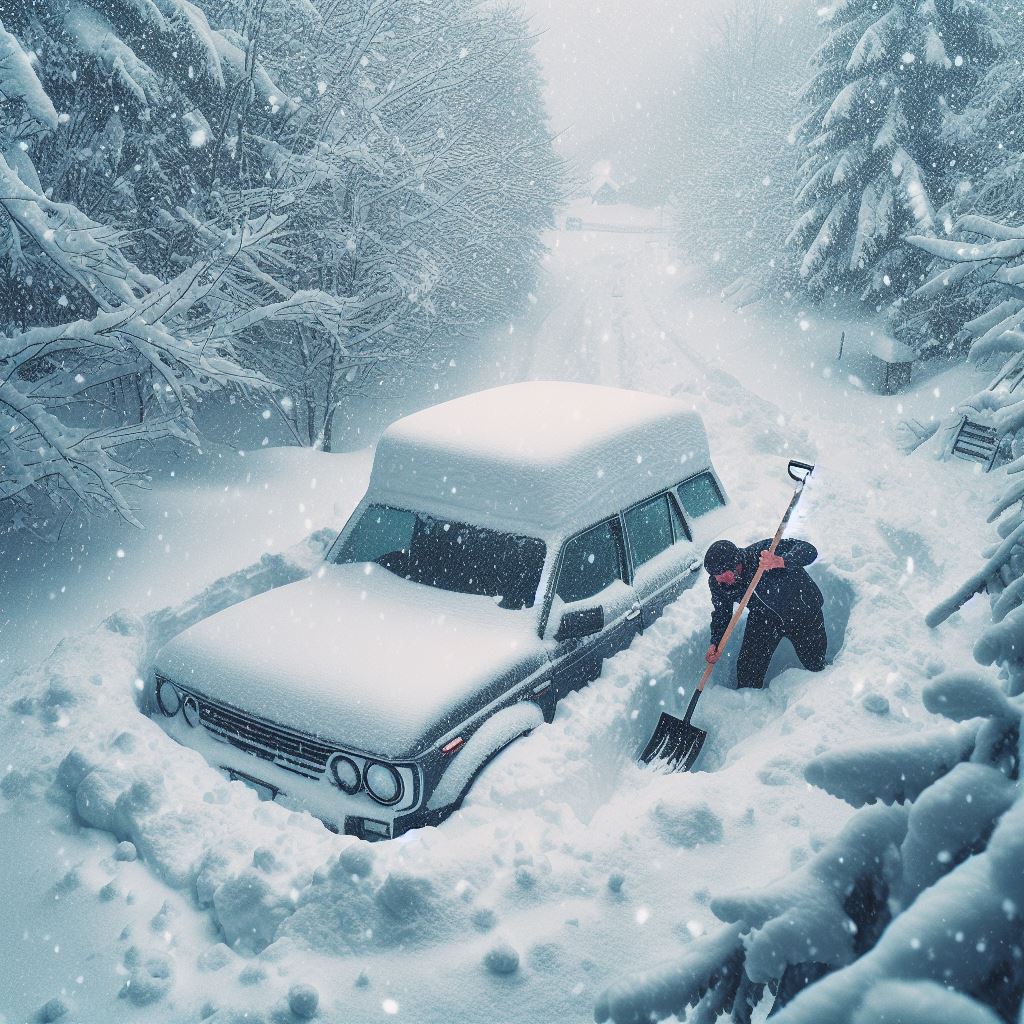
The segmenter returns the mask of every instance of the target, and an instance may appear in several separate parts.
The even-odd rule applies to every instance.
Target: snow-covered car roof
[[[407,504],[453,516],[471,514],[479,522],[487,521],[545,534],[568,527],[585,526],[601,516],[639,500],[710,465],[707,436],[700,416],[678,401],[639,392],[586,384],[544,381],[512,384],[457,398],[398,420],[385,431],[377,447],[367,499]]]

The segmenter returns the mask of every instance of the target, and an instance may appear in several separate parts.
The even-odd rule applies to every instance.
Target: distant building
[[[590,191],[592,203],[605,205],[617,202],[620,189],[619,184],[612,179],[609,170],[596,175],[591,184]]]

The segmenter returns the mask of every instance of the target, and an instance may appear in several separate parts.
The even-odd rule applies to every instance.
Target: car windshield
[[[518,536],[380,504],[372,504],[366,508],[335,556],[335,563],[376,563],[402,578],[439,589],[494,598],[501,608],[518,609],[533,607],[546,554],[546,544],[537,538]]]

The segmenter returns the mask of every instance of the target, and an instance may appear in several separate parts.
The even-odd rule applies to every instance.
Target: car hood
[[[546,648],[537,635],[536,608],[518,611],[499,608],[492,599],[442,591],[400,579],[378,565],[323,565],[313,577],[270,591],[223,610],[183,632],[164,647],[156,658],[156,671],[182,685],[260,717],[336,742],[340,746],[390,759],[414,756],[514,682],[544,664]]]

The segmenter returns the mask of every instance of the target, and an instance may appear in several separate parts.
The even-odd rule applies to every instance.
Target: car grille
[[[324,773],[331,755],[337,751],[335,747],[326,745],[306,735],[266,721],[192,691],[183,691],[194,698],[198,704],[201,724],[215,737],[249,753],[270,761],[291,772],[310,779],[320,778]]]

